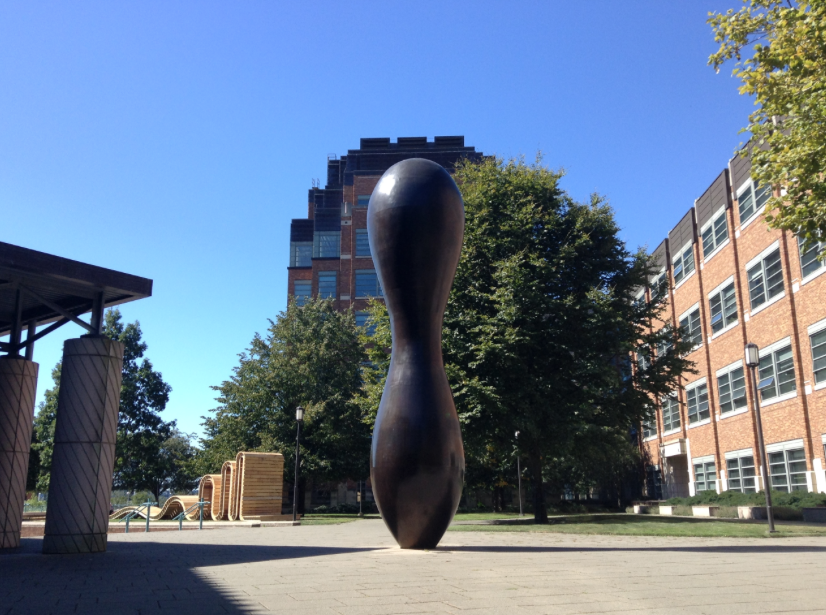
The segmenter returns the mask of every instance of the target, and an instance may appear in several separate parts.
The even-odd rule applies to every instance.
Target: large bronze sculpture
[[[445,308],[460,256],[464,227],[464,208],[460,192],[448,172],[438,164],[424,159],[409,159],[393,165],[384,173],[370,199],[367,219],[369,241],[390,316],[393,343],[391,362],[373,433],[371,467],[373,491],[383,519],[401,547],[419,549],[435,548],[456,512],[461,495],[464,473],[464,455],[458,418],[444,368],[441,347],[441,332]]]

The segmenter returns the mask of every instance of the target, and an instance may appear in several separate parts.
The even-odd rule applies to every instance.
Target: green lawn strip
[[[648,518],[635,516],[610,515],[598,516],[583,515],[566,517],[564,522],[553,522],[547,525],[452,525],[449,531],[525,532],[600,535],[648,536],[698,537],[768,537],[766,525],[761,523],[750,523],[679,519]],[[779,531],[770,537],[819,536],[826,536],[826,527],[778,524],[775,528]]]
[[[457,513],[454,517],[454,521],[487,520],[491,520],[515,518],[519,518],[518,513],[508,512],[501,512],[497,513],[493,512],[478,512],[476,513]]]

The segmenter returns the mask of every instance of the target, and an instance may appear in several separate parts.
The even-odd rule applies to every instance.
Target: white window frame
[[[760,359],[788,346],[792,351],[792,358],[793,370],[795,377],[795,390],[769,399],[764,401],[759,390],[756,394],[761,395],[760,404],[761,408],[792,399],[798,396],[798,389],[797,374],[794,365],[794,347],[792,343],[791,336],[788,336],[759,350],[759,356]],[[775,384],[777,384],[777,372],[774,374]],[[758,382],[760,381],[759,370],[758,366]]]
[[[693,263],[693,268],[691,272],[683,275],[683,276],[679,282],[675,281],[674,290],[676,291],[679,287],[696,273],[698,264],[693,248],[694,242],[691,240],[679,250],[677,257],[672,258],[672,266],[671,270],[673,279],[674,276],[675,262],[679,259],[683,265],[683,270],[685,266],[683,259],[684,254],[689,250],[691,250],[691,255]]]
[[[773,453],[784,453],[784,462],[786,466],[789,491],[791,494],[791,476],[788,472],[788,460],[785,455],[786,451],[799,450],[803,450],[804,454],[804,462],[807,468],[804,473],[808,476],[809,473],[808,464],[806,460],[805,448],[803,439],[798,439],[770,444],[765,447],[769,467],[765,469],[765,474],[768,485],[771,485],[771,462],[768,456]],[[807,477],[807,492],[809,479]]]
[[[795,236],[798,249],[798,262],[801,272],[801,285],[805,284],[826,272],[826,262],[823,262],[819,268],[808,275],[804,275],[802,259],[803,254],[800,249],[800,244],[799,237]]]
[[[821,320],[808,326],[807,333],[809,340],[809,345],[810,355],[812,359],[812,380],[813,390],[820,390],[826,387],[826,380],[817,384],[814,380],[814,357],[811,336],[820,332],[826,329],[826,319]],[[826,270],[825,266],[823,270]]]
[[[745,457],[751,457],[753,461],[753,465],[755,473],[753,477],[745,477],[754,479],[754,492],[756,493],[760,491],[760,476],[758,460],[754,453],[752,448],[747,448],[734,451],[729,451],[724,454],[724,462],[726,462],[726,490],[729,490],[729,485],[730,477],[728,471],[727,461],[737,459],[738,461],[738,469],[741,473],[739,480],[743,482],[744,478],[742,475],[742,467],[740,467],[739,460]],[[737,492],[745,493],[745,491],[739,491]]]
[[[740,224],[739,228],[741,231],[744,229],[762,214],[765,212],[765,204],[759,208],[756,208],[753,214],[744,222],[740,216],[740,203],[742,194],[744,193],[755,184],[755,183],[751,177],[740,186],[736,192],[737,198],[738,221]],[[773,196],[773,191],[769,187],[770,197]]]
[[[689,392],[705,384],[708,397],[708,386],[706,377],[702,377],[686,385],[684,388],[686,395],[686,413],[687,429],[692,429],[700,426],[709,424],[711,421],[713,413],[710,399],[707,400],[709,417],[693,422],[690,421],[688,398]]]
[[[717,482],[720,470],[717,466],[714,455],[709,455],[692,459],[691,468],[692,466],[692,473],[695,495],[700,492],[696,490],[696,486],[697,480],[695,466],[698,465],[703,465],[704,469],[704,476],[706,476],[705,469],[705,465],[709,463],[714,463],[715,468],[713,484],[715,493],[717,490]],[[709,481],[707,479],[703,481],[707,484]],[[711,489],[707,489],[703,491],[711,491]]]
[[[713,215],[711,219],[700,229],[698,240],[703,249],[703,263],[707,263],[714,256],[730,243],[731,237],[731,231],[728,227],[727,212],[728,208],[725,204],[718,213]],[[726,218],[727,235],[726,239],[719,244],[715,246],[713,250],[707,255],[705,253],[705,248],[702,241],[703,234],[708,228],[713,226],[720,217]]]
[[[750,374],[742,359],[715,371],[715,381],[717,388],[717,400],[720,412],[720,419],[728,418],[749,412],[749,408],[748,401],[744,407],[724,413],[720,404],[720,395],[718,378],[740,368],[744,370],[745,385],[747,392],[750,385]]]
[[[745,265],[746,280],[746,284],[749,301],[750,317],[758,313],[786,297],[787,292],[785,275],[783,273],[783,263],[782,252],[780,260],[781,275],[783,282],[783,291],[774,297],[768,298],[760,305],[755,308],[751,308],[751,289],[749,283],[748,274],[749,270],[759,263],[762,264],[762,261],[775,251],[779,249],[779,238]],[[768,287],[765,288],[766,295],[768,295]]]
[[[700,304],[701,303],[697,302],[679,316],[677,320],[677,325],[679,328],[682,320],[687,317],[695,311],[700,309]],[[700,313],[699,323],[700,329],[699,343],[695,344],[689,352],[693,352],[702,346],[704,340],[702,322],[702,313]]]
[[[683,424],[679,399],[676,393],[672,393],[662,398],[664,399],[669,398],[677,402],[677,415],[680,425],[677,427],[669,430],[665,430],[665,416],[663,404],[663,399],[660,403],[660,408],[663,419],[663,426],[664,430],[662,436],[664,437],[681,432]]]
[[[736,321],[727,325],[722,329],[716,332],[713,331],[713,327],[710,319],[710,326],[712,326],[712,333],[708,340],[713,340],[740,324],[740,314],[739,310],[740,304],[737,302],[738,296],[734,275],[732,275],[719,285],[707,295],[707,301],[709,305],[709,317],[711,320],[711,299],[715,296],[719,294],[731,284],[735,284],[735,300],[738,308]]]

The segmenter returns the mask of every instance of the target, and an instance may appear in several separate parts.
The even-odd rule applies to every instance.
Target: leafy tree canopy
[[[293,465],[296,433],[295,409],[300,404],[305,410],[301,442],[302,475],[322,481],[367,477],[371,426],[365,422],[359,399],[362,364],[366,359],[352,312],[338,313],[330,300],[314,299],[301,306],[292,301],[270,326],[265,337],[256,334],[246,352],[242,354],[231,378],[213,389],[218,392],[218,406],[210,417],[204,417],[205,436],[198,467],[202,473],[218,471],[222,462],[234,458],[238,451],[275,451],[283,454],[288,468]]]
[[[757,108],[749,117],[749,125],[744,129],[752,134],[752,147],[745,151],[752,161],[752,177],[761,184],[783,187],[786,194],[769,199],[766,216],[770,226],[790,230],[806,238],[808,242],[826,241],[826,184],[823,180],[826,169],[826,4],[821,0],[794,2],[790,0],[743,0],[743,6],[737,11],[731,9],[725,13],[710,14],[708,21],[720,46],[708,61],[717,70],[732,59],[736,62],[732,73],[741,80],[740,93],[753,96]]]

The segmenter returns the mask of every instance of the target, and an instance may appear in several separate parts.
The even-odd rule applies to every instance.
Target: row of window
[[[788,492],[808,490],[806,475],[807,469],[804,450],[800,447],[778,450],[767,453],[771,490]],[[748,450],[726,454],[726,490],[746,493],[756,493],[759,487],[753,451]],[[695,460],[693,464],[695,492],[716,490],[716,463],[712,460]]]
[[[790,341],[785,340],[764,349],[761,353],[758,369],[759,387],[761,403],[790,396],[797,391],[792,350]],[[747,407],[746,391],[747,377],[742,360],[717,371],[716,377],[719,408],[722,417]],[[693,424],[710,419],[711,412],[706,378],[702,378],[686,387],[687,424]],[[826,384],[826,326],[811,331],[809,338],[813,364],[814,385]],[[682,427],[677,397],[672,394],[660,400],[664,433],[672,432]],[[653,412],[643,425],[643,435],[647,438],[657,435],[657,422]]]
[[[355,298],[383,297],[383,292],[375,269],[355,270]],[[318,275],[318,298],[335,298],[337,294],[337,271],[320,271]],[[298,305],[304,305],[312,293],[312,280],[295,280],[294,285],[294,294]]]
[[[314,233],[313,242],[291,242],[290,267],[311,267],[313,258],[340,258],[340,249],[341,231],[319,231]],[[371,253],[367,229],[355,229],[355,257],[371,257]]]

